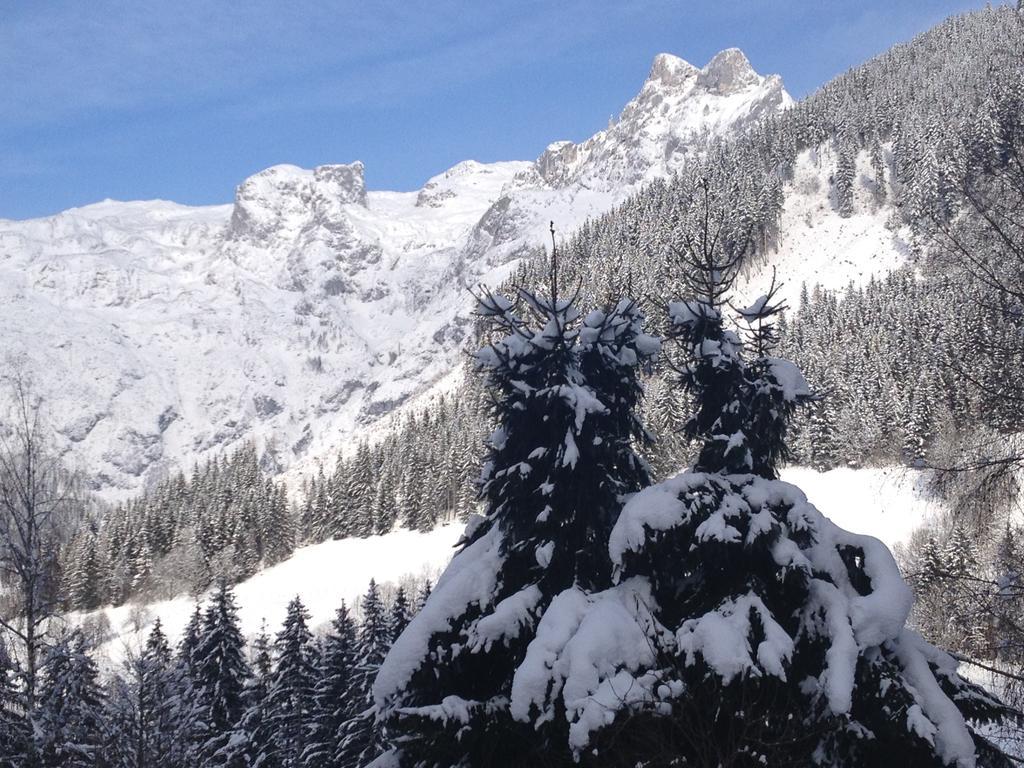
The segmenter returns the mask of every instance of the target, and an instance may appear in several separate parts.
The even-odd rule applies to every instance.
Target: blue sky
[[[722,47],[742,47],[759,73],[780,73],[793,96],[804,96],[833,76],[950,15],[981,4],[954,0],[731,0],[709,1],[651,0],[482,1],[416,0],[209,2],[0,0],[0,218],[27,218],[99,200],[163,198],[194,204],[230,202],[236,184],[255,171],[283,161],[306,166],[363,159],[369,188],[409,190],[460,160],[532,159],[553,140],[584,138],[602,127],[639,88],[656,53],[667,50],[701,66]]]

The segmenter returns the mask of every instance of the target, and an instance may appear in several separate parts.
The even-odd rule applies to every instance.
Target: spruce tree
[[[24,712],[24,702],[16,683],[16,667],[5,646],[0,640],[0,768],[19,768],[27,763],[29,756],[29,724]]]
[[[433,589],[433,586],[430,580],[425,580],[417,595],[415,609],[417,613],[426,603]]]
[[[147,740],[148,763],[156,766],[170,764],[175,748],[175,734],[177,726],[175,698],[177,684],[171,650],[158,618],[149,634],[141,656],[144,688],[140,699],[149,736]]]
[[[195,682],[198,663],[198,650],[201,637],[203,620],[201,607],[197,604],[183,632],[173,664],[171,675],[174,694],[172,701],[171,714],[174,730],[171,765],[184,766],[197,761],[201,746],[200,728],[201,707]]]
[[[776,298],[781,287],[773,277],[772,284],[767,294],[760,296],[751,306],[736,311],[745,327],[746,343],[751,359],[743,364],[743,384],[740,390],[738,410],[745,413],[744,435],[751,457],[751,470],[755,474],[772,479],[778,478],[778,468],[791,457],[787,437],[790,422],[799,406],[811,401],[811,392],[801,372],[791,362],[772,356],[780,337],[776,324],[783,316],[787,305]]]
[[[536,628],[537,618],[558,594],[603,583],[611,578],[611,562],[599,543],[607,536],[625,494],[638,490],[647,480],[646,467],[634,452],[634,441],[645,437],[635,413],[641,393],[636,374],[658,351],[657,341],[642,332],[643,317],[634,302],[624,301],[582,317],[576,298],[561,298],[558,288],[558,261],[552,258],[548,296],[521,289],[516,302],[485,292],[480,295],[480,314],[497,338],[477,354],[478,365],[487,375],[497,428],[489,439],[482,488],[485,516],[469,524],[459,551],[420,611],[396,642],[373,686],[401,765],[530,765],[569,753],[553,735],[556,724],[521,722],[508,708],[513,678]]]
[[[270,640],[264,624],[253,642],[251,658],[251,676],[247,679],[243,695],[244,703],[246,708],[235,730],[234,736],[222,750],[223,764],[230,766],[264,766],[268,768],[275,768],[280,765],[278,752],[275,745],[275,734],[271,723],[269,695],[273,665]]]
[[[812,464],[820,473],[835,468],[839,462],[839,444],[835,412],[837,408],[836,396],[834,389],[826,388],[815,405],[808,428]]]
[[[400,635],[405,629],[411,619],[413,611],[406,596],[405,587],[399,586],[396,591],[389,613],[388,622],[388,628],[389,636],[392,641]]]
[[[335,759],[340,765],[365,765],[382,753],[385,747],[383,732],[376,715],[371,687],[392,643],[388,614],[375,581],[371,579],[367,592],[362,601],[362,619],[358,635],[358,654],[355,665],[351,688],[351,708],[350,717],[342,726],[341,737]]]
[[[268,725],[272,735],[273,763],[284,768],[294,768],[301,765],[308,738],[308,726],[314,711],[314,690],[316,683],[316,661],[311,634],[307,627],[308,613],[297,596],[288,605],[285,622],[274,643],[275,661],[267,692]]]
[[[203,626],[193,655],[191,676],[198,716],[198,725],[195,744],[203,764],[212,766],[223,764],[225,757],[224,749],[230,742],[244,709],[243,693],[249,670],[244,653],[244,642],[240,630],[234,594],[226,582],[222,582],[213,595],[203,617]]]
[[[854,206],[854,187],[856,176],[856,149],[845,137],[839,144],[837,151],[837,166],[835,174],[835,194],[837,211],[841,217],[848,218],[853,214]]]
[[[682,370],[707,428],[698,467],[642,491],[628,500],[609,537],[608,548],[615,570],[615,586],[599,592],[560,595],[547,610],[514,680],[511,708],[525,720],[565,722],[563,735],[581,765],[665,766],[676,765],[820,765],[834,768],[884,765],[943,766],[1009,766],[1011,762],[967,721],[989,723],[1017,714],[958,674],[956,661],[904,627],[913,599],[889,551],[878,540],[845,532],[824,518],[797,488],[773,478],[772,462],[737,461],[719,446],[742,444],[752,454],[784,456],[781,446],[756,447],[760,439],[784,439],[784,429],[758,435],[751,419],[752,375],[742,349],[731,345],[724,360],[722,344],[693,344],[701,323],[719,340],[717,308],[692,302],[672,313],[690,326],[682,336],[692,361]],[[808,390],[792,369],[775,378],[787,406],[795,406]],[[709,365],[742,373],[729,379],[693,375]],[[733,384],[731,392],[713,391],[725,381]]]
[[[57,641],[48,653],[43,667],[44,677],[32,719],[34,738],[34,758],[41,768],[103,768],[109,764],[105,751],[106,731],[104,725],[104,711],[105,694],[100,684],[98,670],[88,651],[84,636],[76,631]]]
[[[175,681],[171,652],[158,618],[141,653],[127,655],[122,664],[122,670],[109,684],[109,704],[106,715],[108,723],[111,758],[114,765],[132,768],[139,766],[173,766],[176,730],[175,713]]]
[[[878,135],[874,134],[869,149],[869,156],[875,188],[874,192],[876,200],[880,203],[884,202],[887,196],[887,184],[886,163],[883,150]]]
[[[308,743],[302,760],[306,768],[323,768],[340,764],[335,759],[339,749],[343,725],[352,715],[352,687],[355,675],[357,646],[355,625],[349,614],[347,608],[343,602],[331,623],[330,628],[323,640],[313,698],[313,711],[310,721]]]

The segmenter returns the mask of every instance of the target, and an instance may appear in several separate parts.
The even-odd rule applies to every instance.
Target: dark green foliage
[[[431,636],[428,656],[417,661],[408,687],[387,691],[386,724],[405,765],[524,765],[569,758],[553,724],[537,730],[512,718],[507,708],[513,673],[522,659],[537,617],[555,595],[574,584],[596,585],[611,578],[611,564],[602,545],[624,496],[649,482],[647,468],[632,445],[648,437],[635,411],[643,392],[638,378],[658,350],[658,342],[642,332],[643,317],[636,303],[626,300],[581,318],[576,302],[519,291],[519,307],[503,297],[482,294],[479,311],[495,331],[496,339],[478,354],[479,365],[487,374],[496,429],[491,436],[481,491],[487,516],[467,532],[460,558],[497,558],[501,575],[485,605],[459,603],[442,580],[427,599],[421,616],[451,610],[446,626]],[[498,613],[501,606],[522,606],[519,621],[507,625]],[[552,263],[552,293],[556,293],[557,265]],[[413,621],[406,633],[421,632]],[[407,664],[399,650],[397,664]],[[500,629],[485,630],[488,621]]]

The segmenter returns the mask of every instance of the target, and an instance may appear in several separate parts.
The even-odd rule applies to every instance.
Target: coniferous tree
[[[927,456],[927,448],[931,433],[931,421],[933,405],[931,401],[929,389],[926,383],[915,388],[911,396],[911,408],[908,423],[906,427],[903,451],[906,461],[912,466],[924,466]]]
[[[415,609],[417,612],[423,608],[429,598],[433,588],[433,586],[430,580],[425,580],[423,583],[417,595]]]
[[[674,308],[673,319],[693,326],[680,335],[693,362],[682,371],[707,425],[699,467],[640,492],[627,502],[608,540],[617,583],[610,589],[550,605],[511,690],[513,711],[567,721],[565,736],[578,761],[636,766],[699,765],[804,765],[855,766],[888,764],[1009,766],[1009,758],[967,723],[996,721],[1016,714],[958,674],[956,661],[903,627],[913,600],[888,550],[876,540],[846,533],[825,519],[796,487],[773,479],[770,461],[751,473],[755,461],[737,461],[714,443],[755,445],[749,373],[742,349],[731,347],[725,361],[721,344],[693,344],[701,325],[720,341],[715,306],[694,306],[698,300]],[[776,380],[790,405],[809,392],[798,372],[791,370]],[[740,368],[742,375],[728,379],[693,375],[705,365]],[[711,391],[725,381],[734,387],[730,392]],[[762,451],[767,456],[785,453],[777,446]]]
[[[357,657],[356,627],[344,603],[337,612],[323,641],[313,699],[314,705],[309,729],[308,744],[302,759],[306,768],[323,768],[343,765],[336,760],[339,749],[343,725],[352,715],[352,687],[355,677]]]
[[[224,764],[232,766],[265,766],[271,768],[281,765],[275,743],[275,734],[271,723],[269,695],[273,665],[270,640],[264,624],[253,642],[251,663],[252,673],[246,682],[243,697],[246,708],[236,728],[234,737],[222,750]]]
[[[109,684],[108,707],[105,715],[110,733],[110,763],[125,768],[173,765],[175,731],[175,682],[172,655],[158,618],[141,653],[127,655],[122,664],[122,670]]]
[[[740,410],[746,411],[746,441],[751,457],[751,467],[754,474],[773,479],[778,478],[778,468],[790,458],[787,436],[790,423],[798,406],[810,401],[811,393],[800,371],[789,361],[771,356],[780,339],[775,325],[785,308],[785,303],[776,299],[779,286],[773,278],[770,290],[745,309],[738,310],[742,323],[746,325],[747,345],[752,359],[744,365],[744,382],[739,399],[745,403]]]
[[[300,766],[308,741],[308,727],[314,713],[314,691],[316,684],[316,660],[311,634],[307,627],[308,613],[297,596],[288,605],[285,623],[274,643],[275,661],[267,692],[268,727],[272,735],[273,764],[288,768]]]
[[[25,714],[24,702],[16,683],[16,668],[4,644],[0,641],[0,768],[19,768],[27,763],[29,756],[29,724]]]
[[[243,693],[249,670],[244,653],[244,642],[240,631],[234,595],[227,583],[222,582],[212,597],[203,617],[203,625],[192,659],[191,675],[195,705],[198,713],[195,745],[204,765],[216,766],[223,763],[227,757],[225,750],[244,711]]]
[[[197,686],[195,685],[199,646],[203,620],[201,607],[197,604],[184,630],[172,663],[170,675],[173,694],[170,704],[170,718],[173,724],[171,755],[167,763],[175,768],[186,768],[199,759],[199,748],[202,743],[199,735],[201,711]]]
[[[148,763],[154,766],[167,765],[171,763],[175,748],[175,736],[178,725],[176,715],[177,678],[175,672],[173,655],[159,619],[157,618],[149,634],[142,655],[144,692],[140,697],[147,727],[150,735],[147,741]]]
[[[404,587],[399,586],[394,596],[388,618],[388,630],[391,641],[398,637],[405,629],[412,617],[412,609],[407,598]]]
[[[44,677],[40,690],[36,709],[32,715],[34,739],[34,758],[41,768],[106,768],[109,764],[104,748],[107,736],[104,724],[104,708],[105,694],[100,684],[98,670],[88,651],[83,634],[76,631],[56,642],[48,653],[43,667]]]
[[[517,297],[531,318],[522,317],[513,301],[487,293],[480,296],[480,313],[501,336],[477,355],[480,367],[487,372],[497,428],[491,436],[482,487],[487,516],[468,527],[461,549],[421,610],[395,644],[375,683],[375,696],[395,734],[402,765],[520,765],[550,758],[547,748],[565,755],[564,745],[547,739],[550,727],[519,721],[508,708],[513,678],[535,628],[535,618],[560,592],[593,586],[611,578],[608,554],[596,545],[609,531],[623,495],[636,490],[647,480],[646,467],[635,454],[632,441],[644,435],[635,413],[641,393],[635,370],[651,361],[659,345],[642,331],[643,316],[634,302],[624,301],[582,318],[575,300],[558,296],[558,261],[552,257],[548,297],[520,289]]]
[[[875,134],[869,148],[869,156],[875,188],[875,198],[879,203],[884,202],[887,196],[887,182],[886,165],[883,149],[877,134]]]
[[[824,472],[834,468],[839,463],[839,453],[837,429],[835,414],[836,404],[836,395],[834,390],[826,389],[820,400],[815,405],[808,428],[812,464],[819,472]]]
[[[838,151],[837,166],[835,176],[835,188],[837,211],[843,218],[847,218],[853,214],[854,198],[854,186],[856,175],[856,151],[850,144],[849,140],[844,140],[839,143]]]
[[[365,765],[382,753],[385,747],[383,732],[375,712],[372,691],[372,685],[392,642],[388,614],[375,581],[371,580],[361,605],[362,619],[358,634],[358,654],[355,665],[351,689],[351,711],[349,719],[342,725],[340,742],[335,760],[341,765]]]

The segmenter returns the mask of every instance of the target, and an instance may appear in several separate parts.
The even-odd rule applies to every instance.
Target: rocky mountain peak
[[[675,88],[683,86],[687,81],[698,75],[699,69],[678,56],[666,53],[658,53],[654,59],[646,83],[655,83],[664,87]]]
[[[249,177],[237,187],[228,235],[229,240],[262,243],[313,220],[320,221],[337,216],[340,206],[351,204],[366,205],[366,194],[363,163],[358,161],[348,164],[321,165],[311,170],[285,164],[272,166]]]
[[[762,77],[756,73],[742,51],[732,47],[717,54],[701,70],[679,57],[664,52],[655,56],[647,78],[638,94],[624,108],[617,119],[605,130],[578,144],[564,141],[551,144],[535,162],[535,173],[548,185],[559,189],[578,182],[607,189],[633,185],[676,170],[709,137],[758,119],[766,113],[783,108],[791,102],[777,76]]]
[[[357,203],[365,206],[366,200],[366,193],[364,173],[364,165],[360,160],[349,164],[320,165],[313,170],[314,183],[320,186],[320,192],[329,193],[339,203]]]
[[[700,71],[698,79],[698,85],[713,93],[721,95],[729,95],[759,84],[762,79],[754,70],[744,53],[739,48],[730,48],[717,53]]]

